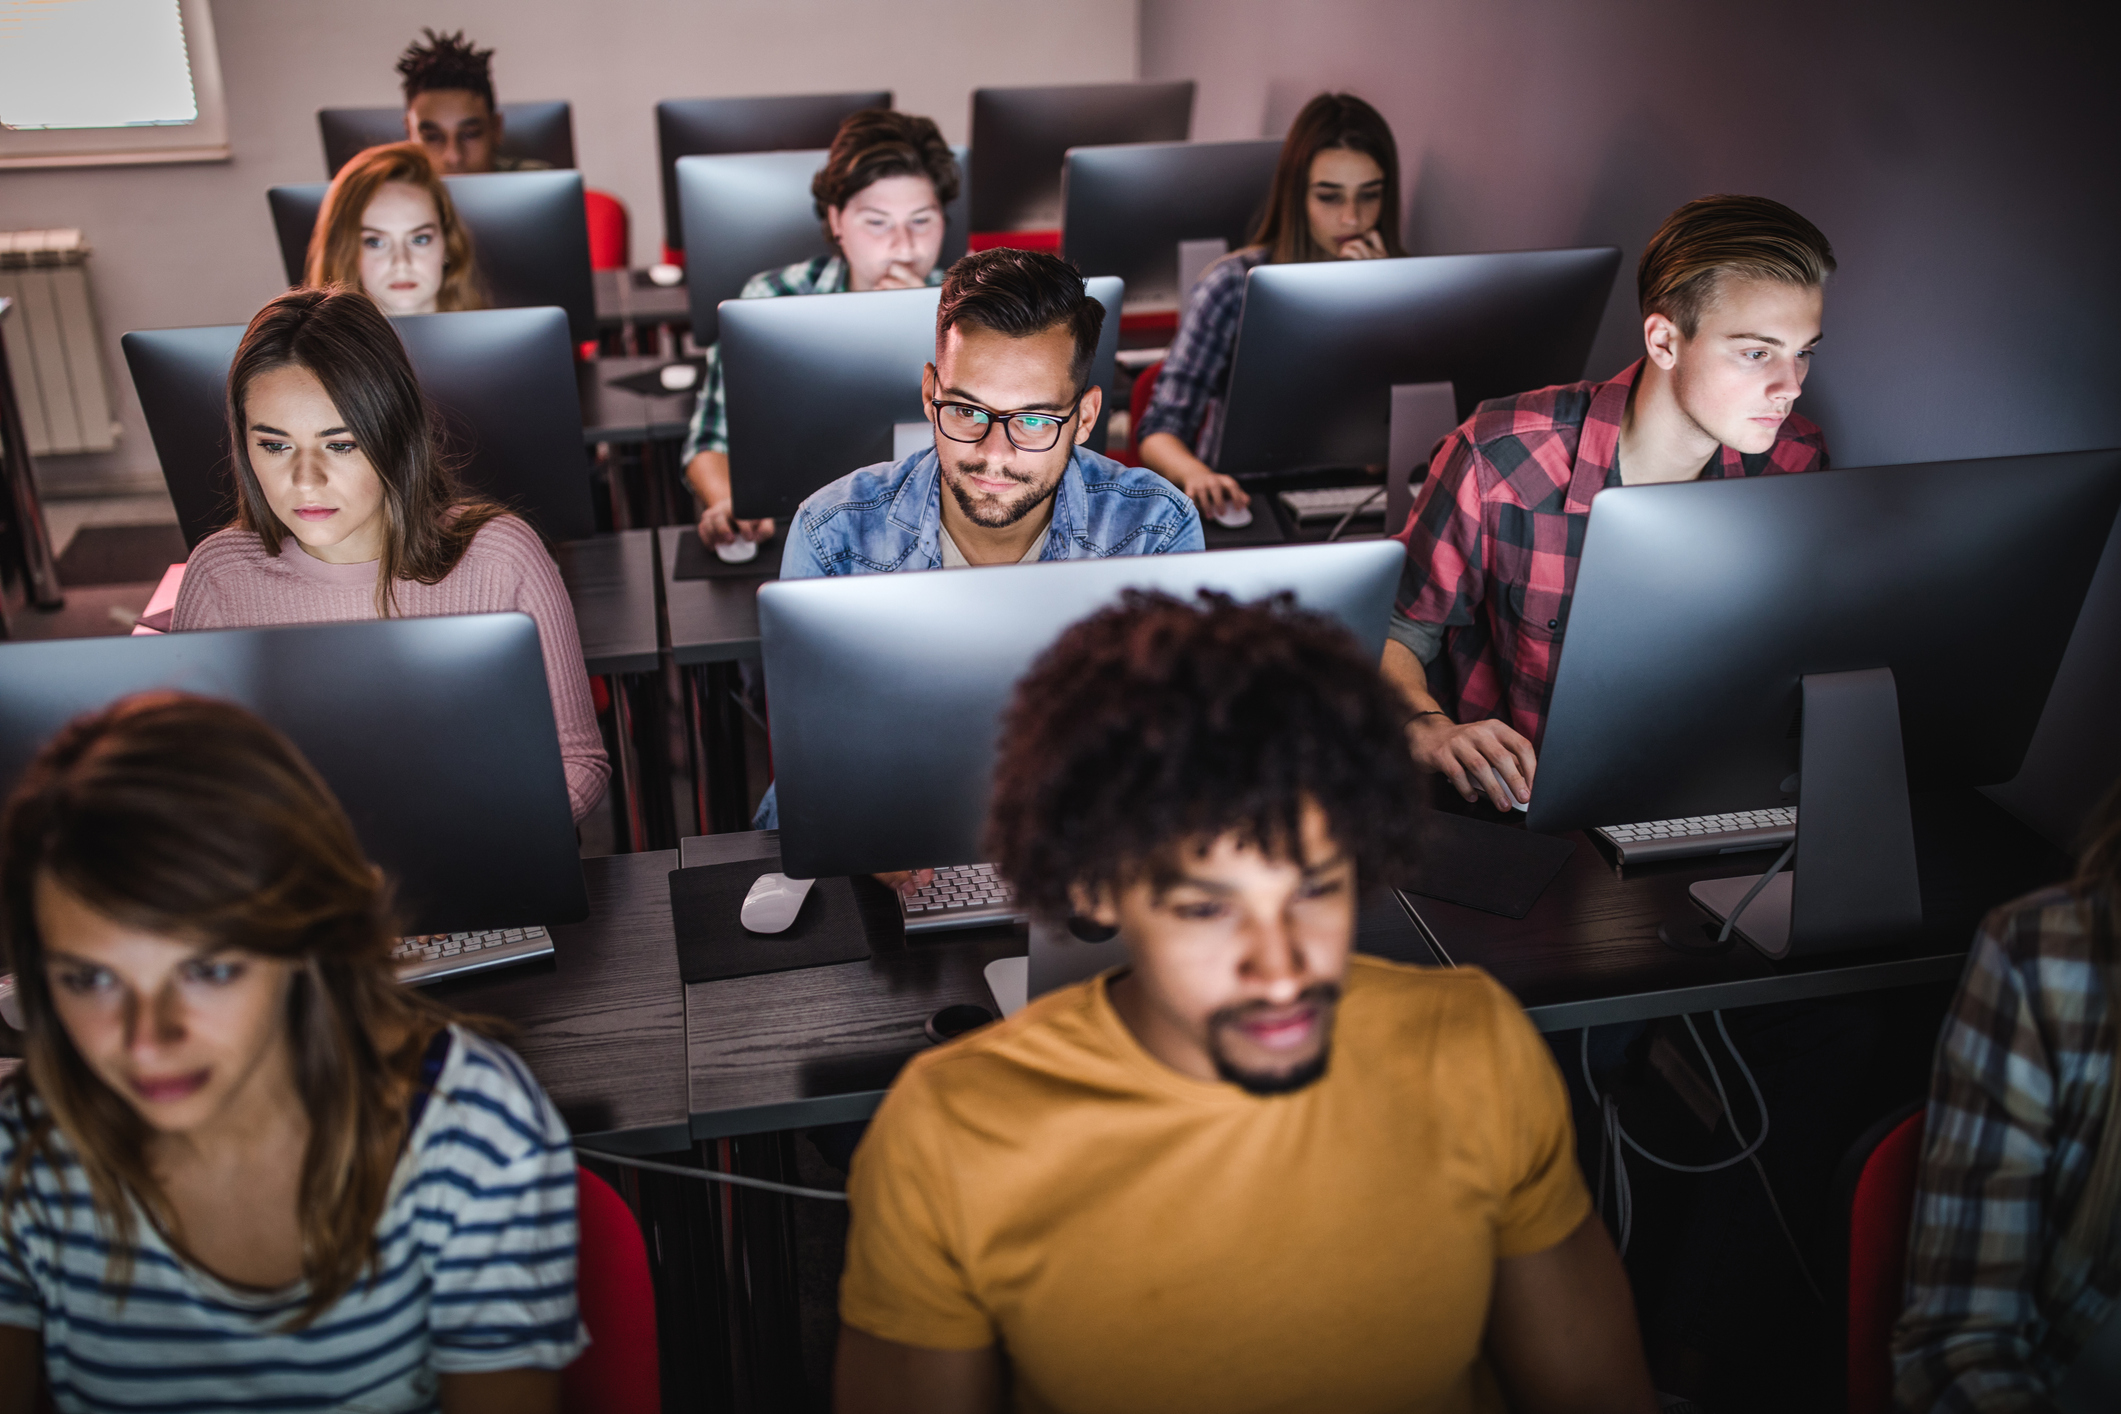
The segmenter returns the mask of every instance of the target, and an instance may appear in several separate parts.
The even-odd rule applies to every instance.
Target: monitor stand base
[[[1745,908],[1731,932],[1769,958],[1778,960],[1789,954],[1794,872],[1786,870],[1776,875]],[[1689,896],[1717,921],[1711,937],[1759,880],[1757,875],[1700,881],[1688,887]]]

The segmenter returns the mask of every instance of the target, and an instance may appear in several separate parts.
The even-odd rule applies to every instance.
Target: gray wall
[[[1630,272],[1645,238],[1680,201],[1719,190],[1764,193],[1804,211],[1832,240],[1842,267],[1828,293],[1826,339],[1800,409],[1825,427],[1836,463],[1847,466],[2121,445],[2121,179],[2116,179],[2121,93],[2092,6],[1855,5],[1802,0],[1761,9],[1720,0],[1318,0],[1142,0],[1141,76],[1198,79],[1197,139],[1278,136],[1305,99],[1323,88],[1348,88],[1378,105],[1396,129],[1409,196],[1409,246],[1416,254],[1594,244],[1621,246],[1628,273],[1610,306],[1587,373],[1605,377],[1641,352]],[[2097,790],[2121,770],[2121,537],[2116,537],[2022,777],[1999,796],[2054,839],[2068,839]],[[1969,692],[1981,692],[1980,644],[1969,644]]]
[[[457,29],[496,49],[496,81],[502,100],[568,99],[573,105],[578,162],[590,184],[618,195],[630,207],[635,265],[654,260],[662,231],[652,105],[664,98],[890,87],[900,108],[933,116],[953,142],[966,141],[970,90],[983,85],[1126,80],[1136,76],[1137,0],[899,0],[888,10],[851,0],[381,0],[352,5],[303,0],[214,0],[213,12],[228,101],[232,161],[210,165],[0,172],[0,230],[80,226],[95,250],[90,269],[113,389],[125,429],[113,453],[47,458],[39,468],[48,495],[160,487],[159,469],[116,340],[128,329],[244,322],[284,284],[263,192],[272,184],[323,179],[316,109],[396,103],[395,57],[423,25]]]

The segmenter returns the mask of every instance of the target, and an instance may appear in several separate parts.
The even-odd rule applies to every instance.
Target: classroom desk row
[[[680,866],[778,858],[777,837],[768,831],[686,838],[678,849],[585,861],[593,910],[588,922],[556,927],[553,961],[449,985],[444,994],[455,1006],[504,1018],[518,1028],[514,1041],[582,1139],[631,1153],[676,1152],[700,1141],[863,1119],[873,1112],[900,1066],[926,1045],[924,1022],[948,1004],[996,1006],[983,975],[987,963],[1025,951],[1022,929],[990,928],[907,939],[882,888],[860,880],[873,955],[869,960],[689,985],[680,982],[666,876]],[[1742,944],[1717,957],[1679,954],[1656,939],[1661,921],[1685,914],[1687,883],[1761,868],[1761,856],[1685,861],[1621,871],[1587,834],[1573,834],[1573,856],[1523,920],[1514,921],[1409,893],[1386,893],[1362,913],[1356,945],[1365,952],[1426,966],[1480,965],[1513,991],[1543,1032],[1946,981],[1957,978],[1979,919],[1988,908],[2065,874],[2068,860],[1977,792],[1917,798],[1916,821],[1926,924],[1919,938],[1895,947],[1775,964]]]

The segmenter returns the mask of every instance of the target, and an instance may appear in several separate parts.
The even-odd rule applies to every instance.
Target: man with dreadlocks
[[[461,32],[440,36],[431,28],[423,30],[426,42],[409,45],[395,66],[402,77],[407,137],[424,145],[440,173],[455,174],[546,169],[550,164],[534,159],[500,155],[503,119],[496,102],[491,73],[492,49],[476,49]]]

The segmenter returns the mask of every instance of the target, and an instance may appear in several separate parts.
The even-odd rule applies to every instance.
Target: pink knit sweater
[[[573,816],[578,823],[602,798],[610,771],[592,703],[572,607],[556,567],[533,531],[512,515],[483,526],[454,570],[433,586],[404,579],[396,585],[394,613],[407,618],[521,610],[532,617],[539,632]],[[207,537],[190,555],[172,621],[173,631],[351,621],[375,618],[378,563],[332,564],[314,558],[289,536],[277,557],[266,554],[255,534],[231,527]]]

